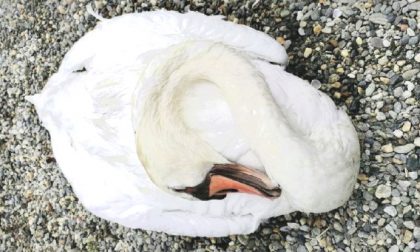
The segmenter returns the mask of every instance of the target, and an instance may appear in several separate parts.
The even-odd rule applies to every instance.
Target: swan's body
[[[50,132],[53,149],[58,163],[84,205],[95,214],[127,226],[187,235],[220,236],[254,231],[262,220],[294,211],[324,212],[343,205],[352,192],[359,165],[359,149],[356,133],[347,115],[336,107],[327,96],[311,87],[308,83],[288,73],[280,66],[268,63],[286,64],[287,55],[279,44],[264,34],[246,27],[222,21],[219,17],[208,17],[195,13],[181,14],[173,12],[160,11],[148,13],[126,15],[101,22],[96,29],[84,36],[67,54],[58,72],[50,80],[42,93],[31,98],[43,122]],[[280,197],[272,199],[241,193],[229,193],[224,200],[201,201],[175,190],[200,184],[214,164],[236,163],[265,172],[272,183],[282,188]]]

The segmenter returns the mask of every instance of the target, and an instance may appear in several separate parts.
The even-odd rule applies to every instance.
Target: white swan
[[[329,97],[313,88],[306,82],[284,71],[287,56],[283,48],[274,40],[262,33],[247,27],[223,21],[220,17],[209,17],[193,12],[182,14],[166,11],[125,15],[100,22],[95,29],[80,39],[66,55],[57,73],[52,76],[41,93],[28,98],[34,104],[43,123],[49,131],[56,160],[84,206],[94,214],[130,227],[194,236],[220,236],[253,232],[264,219],[294,211],[323,212],[342,206],[351,194],[359,168],[359,147],[357,135],[347,115],[336,107]]]

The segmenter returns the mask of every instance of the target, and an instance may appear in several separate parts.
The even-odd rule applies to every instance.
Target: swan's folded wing
[[[203,40],[223,43],[254,57],[284,65],[287,64],[287,55],[285,49],[276,41],[266,34],[248,27],[221,20],[220,16],[209,17],[199,13],[191,12],[184,14],[171,11],[159,10],[161,11],[130,14],[99,22],[95,29],[89,32],[74,45],[66,55],[59,70],[75,71],[82,68],[91,69],[108,69],[122,64],[126,64],[138,60],[144,53],[165,48],[175,44],[191,40]]]

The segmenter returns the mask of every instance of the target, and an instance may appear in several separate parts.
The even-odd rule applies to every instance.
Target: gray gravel
[[[211,15],[222,14],[234,22],[246,24],[269,34],[287,47],[290,59],[288,71],[308,80],[331,96],[337,104],[346,108],[354,121],[359,133],[362,150],[362,164],[357,186],[351,199],[345,206],[326,214],[308,215],[298,213],[271,219],[253,234],[216,238],[190,238],[129,229],[97,218],[83,209],[57,166],[51,151],[49,136],[40,123],[33,108],[23,97],[41,91],[50,75],[56,71],[64,55],[75,41],[93,27],[96,21],[86,13],[87,0],[16,1],[4,0],[0,2],[0,244],[0,250],[55,250],[166,251],[253,251],[420,251],[420,190],[419,173],[420,139],[419,132],[420,110],[420,52],[418,43],[420,34],[420,2],[412,0],[390,1],[333,1],[329,0],[309,1],[224,1],[162,1],[95,1],[94,6],[105,18],[127,13],[163,8],[182,11],[195,10]]]

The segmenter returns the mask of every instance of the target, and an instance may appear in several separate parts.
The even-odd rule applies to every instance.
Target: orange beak
[[[273,184],[266,174],[260,171],[248,168],[238,164],[215,164],[209,172],[203,182],[193,187],[187,187],[183,189],[175,189],[175,191],[188,193],[201,200],[220,199],[225,198],[226,194],[230,192],[236,192],[247,193],[269,198],[275,198],[280,196],[281,192],[280,188]]]

